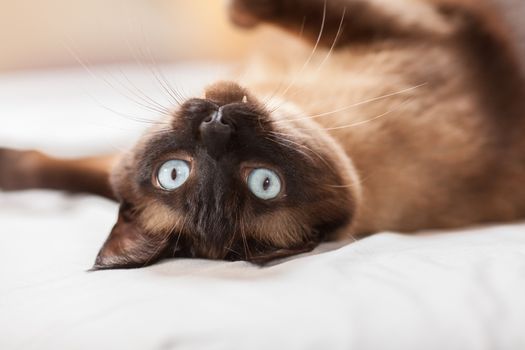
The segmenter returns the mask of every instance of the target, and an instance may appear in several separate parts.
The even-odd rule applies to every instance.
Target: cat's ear
[[[164,254],[170,242],[167,236],[157,237],[147,232],[137,223],[134,211],[129,205],[123,204],[120,209],[118,220],[98,254],[92,270],[111,269],[118,269],[142,267],[157,262]]]

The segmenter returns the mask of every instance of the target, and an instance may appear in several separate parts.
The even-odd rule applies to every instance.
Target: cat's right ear
[[[170,241],[168,236],[158,237],[145,231],[137,221],[136,213],[131,205],[124,203],[120,207],[118,220],[98,254],[92,270],[133,268],[146,266],[154,263],[161,259],[167,248]]]

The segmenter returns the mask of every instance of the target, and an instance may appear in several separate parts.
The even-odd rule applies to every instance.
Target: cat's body
[[[436,25],[436,35],[423,38],[392,37],[386,40],[350,43],[345,47],[328,53],[331,43],[317,53],[315,61],[303,68],[302,62],[272,64],[255,70],[272,71],[273,85],[267,75],[254,78],[253,83],[263,94],[278,90],[282,80],[296,82],[285,94],[287,99],[296,105],[339,142],[357,169],[362,192],[353,227],[355,235],[387,230],[411,231],[423,228],[451,228],[481,222],[514,220],[525,216],[525,188],[520,185],[525,179],[525,139],[522,135],[525,125],[525,107],[522,81],[517,77],[519,68],[507,54],[503,40],[494,33],[485,36],[490,27],[487,22],[467,23],[478,19],[461,18],[454,22]],[[308,48],[298,56],[308,57],[312,47]],[[297,120],[297,127],[302,128],[304,120]]]
[[[505,94],[507,81],[505,76],[481,82],[471,76],[479,76],[482,67],[473,66],[470,58],[460,59],[463,47],[456,47],[452,44],[423,43],[406,45],[380,44],[357,48],[351,47],[332,54],[328,63],[318,70],[319,62],[311,63],[298,79],[291,70],[288,81],[296,79],[297,88],[289,88],[286,101],[292,102],[313,119],[309,121],[330,134],[343,148],[356,167],[362,192],[353,231],[360,234],[384,230],[411,231],[423,228],[451,228],[480,222],[513,220],[525,216],[525,189],[520,185],[525,179],[525,138],[521,135],[525,127],[525,116],[498,107],[498,102],[508,109],[513,102],[500,102],[495,98],[514,98],[508,95],[494,97],[486,94]],[[280,82],[269,85],[267,79],[259,82],[255,79],[252,86],[262,85],[261,92],[271,94]],[[312,128],[303,120],[297,120],[296,128]],[[319,61],[325,56],[322,50]]]
[[[285,0],[281,1],[246,0],[233,2],[232,18],[244,27],[267,21],[300,35],[310,45],[286,43],[279,46],[278,54],[247,66],[241,87],[233,83],[217,83],[206,90],[205,100],[191,100],[176,111],[171,127],[183,141],[164,151],[165,139],[152,132],[130,153],[124,156],[113,172],[112,189],[122,205],[120,219],[97,259],[98,268],[140,266],[167,255],[163,251],[176,252],[181,241],[180,256],[263,260],[304,251],[335,234],[367,234],[383,230],[410,231],[431,228],[450,228],[485,222],[516,220],[525,216],[525,141],[521,134],[525,126],[525,91],[518,57],[491,19],[457,1],[441,3],[418,1]],[[20,173],[0,176],[0,184],[7,188],[47,187],[107,194],[107,165],[69,163],[63,173],[93,172],[92,183],[70,184],[71,176],[46,176],[48,182],[20,183]],[[146,184],[158,167],[152,153],[166,160],[167,151],[191,165],[200,180],[189,178],[183,197],[170,198]],[[253,169],[274,169],[284,184],[278,196],[262,204],[240,188]],[[194,128],[185,124],[184,119],[201,118],[222,106],[233,110],[225,114],[230,120],[206,130],[215,119],[200,119]],[[25,162],[48,175],[58,165],[33,154],[34,162]],[[4,151],[3,158],[20,163],[20,154]],[[248,123],[254,114],[260,115],[253,125]],[[209,177],[218,177],[213,186],[207,183]],[[245,144],[251,139],[261,147]],[[144,174],[134,182],[133,174]],[[242,175],[237,179],[237,166]]]

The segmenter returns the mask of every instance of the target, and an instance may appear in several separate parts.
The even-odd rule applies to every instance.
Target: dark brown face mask
[[[348,223],[351,217],[352,200],[349,192],[333,186],[344,183],[335,165],[320,161],[277,134],[272,117],[246,90],[233,83],[220,83],[208,88],[205,99],[192,99],[184,103],[172,119],[168,129],[150,134],[114,170],[113,187],[122,204],[118,221],[97,257],[95,269],[144,266],[166,257],[185,257],[250,261],[259,263],[311,250],[330,232]]]

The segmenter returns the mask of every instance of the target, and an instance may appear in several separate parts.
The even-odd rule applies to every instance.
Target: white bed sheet
[[[143,269],[87,272],[115,219],[117,206],[109,201],[87,196],[70,197],[41,190],[22,193],[0,194],[0,349],[403,349],[525,349],[525,225],[517,223],[449,232],[406,236],[394,233],[382,233],[351,244],[324,244],[313,253],[261,269],[244,262],[218,262],[199,260],[171,260]],[[81,70],[17,74],[0,76],[0,146],[37,147],[58,155],[80,155],[125,147],[134,140],[144,125],[116,115],[108,109],[149,118],[155,115],[114,92],[116,87],[129,96],[136,87],[165,104],[165,97],[149,70],[142,67],[112,67],[95,71],[95,75],[111,82],[113,87]],[[222,67],[201,64],[163,67],[164,74],[188,95],[226,72]],[[115,82],[115,78],[130,87],[128,79],[136,86],[129,90]]]

